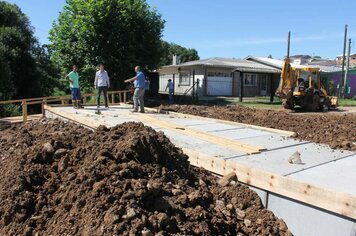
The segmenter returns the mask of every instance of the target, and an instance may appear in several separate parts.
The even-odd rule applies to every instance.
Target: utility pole
[[[290,30],[288,33],[288,41],[287,54],[287,58],[289,58],[290,54]]]
[[[344,42],[343,52],[342,63],[342,71],[340,81],[339,88],[339,90],[338,94],[340,98],[340,94],[343,98],[343,93],[340,92],[343,91],[343,87],[342,89],[343,83],[344,72],[345,58],[346,46],[347,30],[348,25],[346,23],[345,25]]]
[[[347,80],[349,65],[350,58],[351,46],[351,38],[349,38],[348,48],[348,52],[346,62],[346,68],[344,80],[344,86],[343,84],[344,92],[343,90],[344,98],[346,93],[347,95]]]

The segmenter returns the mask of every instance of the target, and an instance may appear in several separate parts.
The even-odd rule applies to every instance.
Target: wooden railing
[[[34,98],[22,99],[2,101],[0,101],[0,105],[5,104],[13,104],[20,103],[22,107],[22,112],[23,122],[27,122],[28,110],[28,106],[31,105],[41,104],[41,108],[42,114],[43,116],[45,112],[44,109],[44,105],[46,104],[53,103],[57,102],[56,103],[60,102],[60,105],[64,106],[70,103],[67,102],[72,99],[70,95],[66,95],[64,96],[54,96]],[[127,101],[127,93],[131,92],[128,90],[118,90],[116,91],[108,91],[107,93],[108,99],[108,103],[112,105],[118,104],[121,103],[126,103]],[[95,93],[91,93],[89,94],[83,94],[81,95],[84,106],[85,105],[89,104],[87,102],[89,97],[94,97],[94,103],[92,104],[95,104],[95,97],[98,95]]]

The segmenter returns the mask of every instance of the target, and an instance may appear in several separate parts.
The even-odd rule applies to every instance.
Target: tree
[[[104,63],[115,87],[122,85],[124,79],[131,77],[134,73],[133,69],[135,65],[139,65],[145,69],[153,69],[157,67],[160,59],[161,42],[160,40],[164,24],[160,14],[155,10],[151,9],[147,3],[143,0],[67,0],[67,3],[50,31],[50,38],[51,43],[50,47],[53,51],[53,59],[60,66],[63,71],[68,71],[73,64],[77,64],[81,70],[81,77],[87,81],[85,83],[92,85],[95,67],[100,63]]]
[[[176,44],[163,41],[162,40],[161,47],[161,52],[162,56],[161,57],[160,66],[168,65],[172,64],[172,61],[173,55],[179,55],[180,57],[180,61],[181,63],[200,59],[196,50],[191,48],[186,48]]]
[[[0,0],[0,62],[1,66],[0,85],[6,84],[0,87],[0,99],[21,98],[44,96],[51,94],[51,87],[53,84],[51,80],[56,74],[53,70],[53,64],[51,64],[49,60],[44,61],[39,59],[45,57],[49,58],[40,47],[36,39],[33,35],[33,30],[26,15],[14,4],[10,4]],[[49,69],[50,67],[53,73],[48,74]],[[48,87],[45,90],[44,85]]]

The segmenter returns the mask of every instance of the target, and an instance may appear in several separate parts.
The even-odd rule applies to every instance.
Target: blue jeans
[[[71,88],[71,92],[72,100],[80,100],[81,98],[80,89],[78,88]]]
[[[173,104],[173,90],[169,89],[169,103],[172,104]]]
[[[100,100],[101,92],[103,92],[104,98],[105,107],[108,107],[107,94],[107,86],[99,86],[97,89],[98,93],[97,94],[97,106],[100,106]]]

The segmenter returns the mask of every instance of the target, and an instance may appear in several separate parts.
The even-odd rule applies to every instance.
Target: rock
[[[217,211],[223,211],[225,209],[225,205],[224,201],[220,200],[216,200],[215,205],[215,206],[214,210]]]
[[[69,159],[67,158],[69,157],[64,157],[58,164],[58,170],[59,172],[63,172],[68,166]]]
[[[157,215],[157,219],[159,227],[162,228],[162,226],[164,226],[169,220],[169,218],[167,214],[165,213],[160,213]]]
[[[251,226],[251,222],[252,224],[251,220],[247,219],[244,219],[244,223],[246,226],[247,227]]]
[[[282,231],[284,231],[288,230],[288,228],[286,224],[283,220],[279,219],[276,221],[277,226],[278,224],[278,229]]]
[[[174,189],[171,191],[174,196],[176,196],[182,193],[183,192],[179,189]]]
[[[263,224],[263,220],[260,218],[259,217],[256,221],[256,222],[258,225],[262,225]]]
[[[245,218],[246,214],[243,210],[241,210],[238,208],[236,208],[236,211],[237,219],[242,220]]]
[[[188,195],[188,197],[189,201],[193,202],[199,199],[200,199],[200,195],[199,191],[195,191],[191,193]]]
[[[93,191],[92,189],[93,194],[95,194],[99,192],[105,185],[105,180],[104,180],[97,182],[93,184]]]
[[[52,154],[54,153],[54,149],[52,145],[48,142],[47,141],[44,145],[43,143],[43,147],[42,149],[43,153],[48,154]]]
[[[303,163],[300,156],[301,154],[297,151],[291,155],[288,159],[288,162],[292,164],[303,164]]]
[[[219,184],[224,187],[225,186],[229,185],[231,181],[237,181],[238,179],[235,172],[232,172],[226,175],[222,178],[219,180]]]
[[[67,150],[63,148],[61,148],[59,149],[54,152],[54,156],[52,156],[56,159],[58,159],[65,155],[67,152]]]
[[[128,208],[125,215],[121,217],[125,220],[129,220],[133,219],[136,215],[135,209],[131,208]]]
[[[153,236],[154,235],[150,230],[145,228],[145,229],[142,230],[141,233],[142,236]]]
[[[113,207],[111,207],[106,213],[104,217],[104,220],[105,224],[110,225],[114,224],[119,222],[119,217],[116,213],[115,215],[115,208]]]

